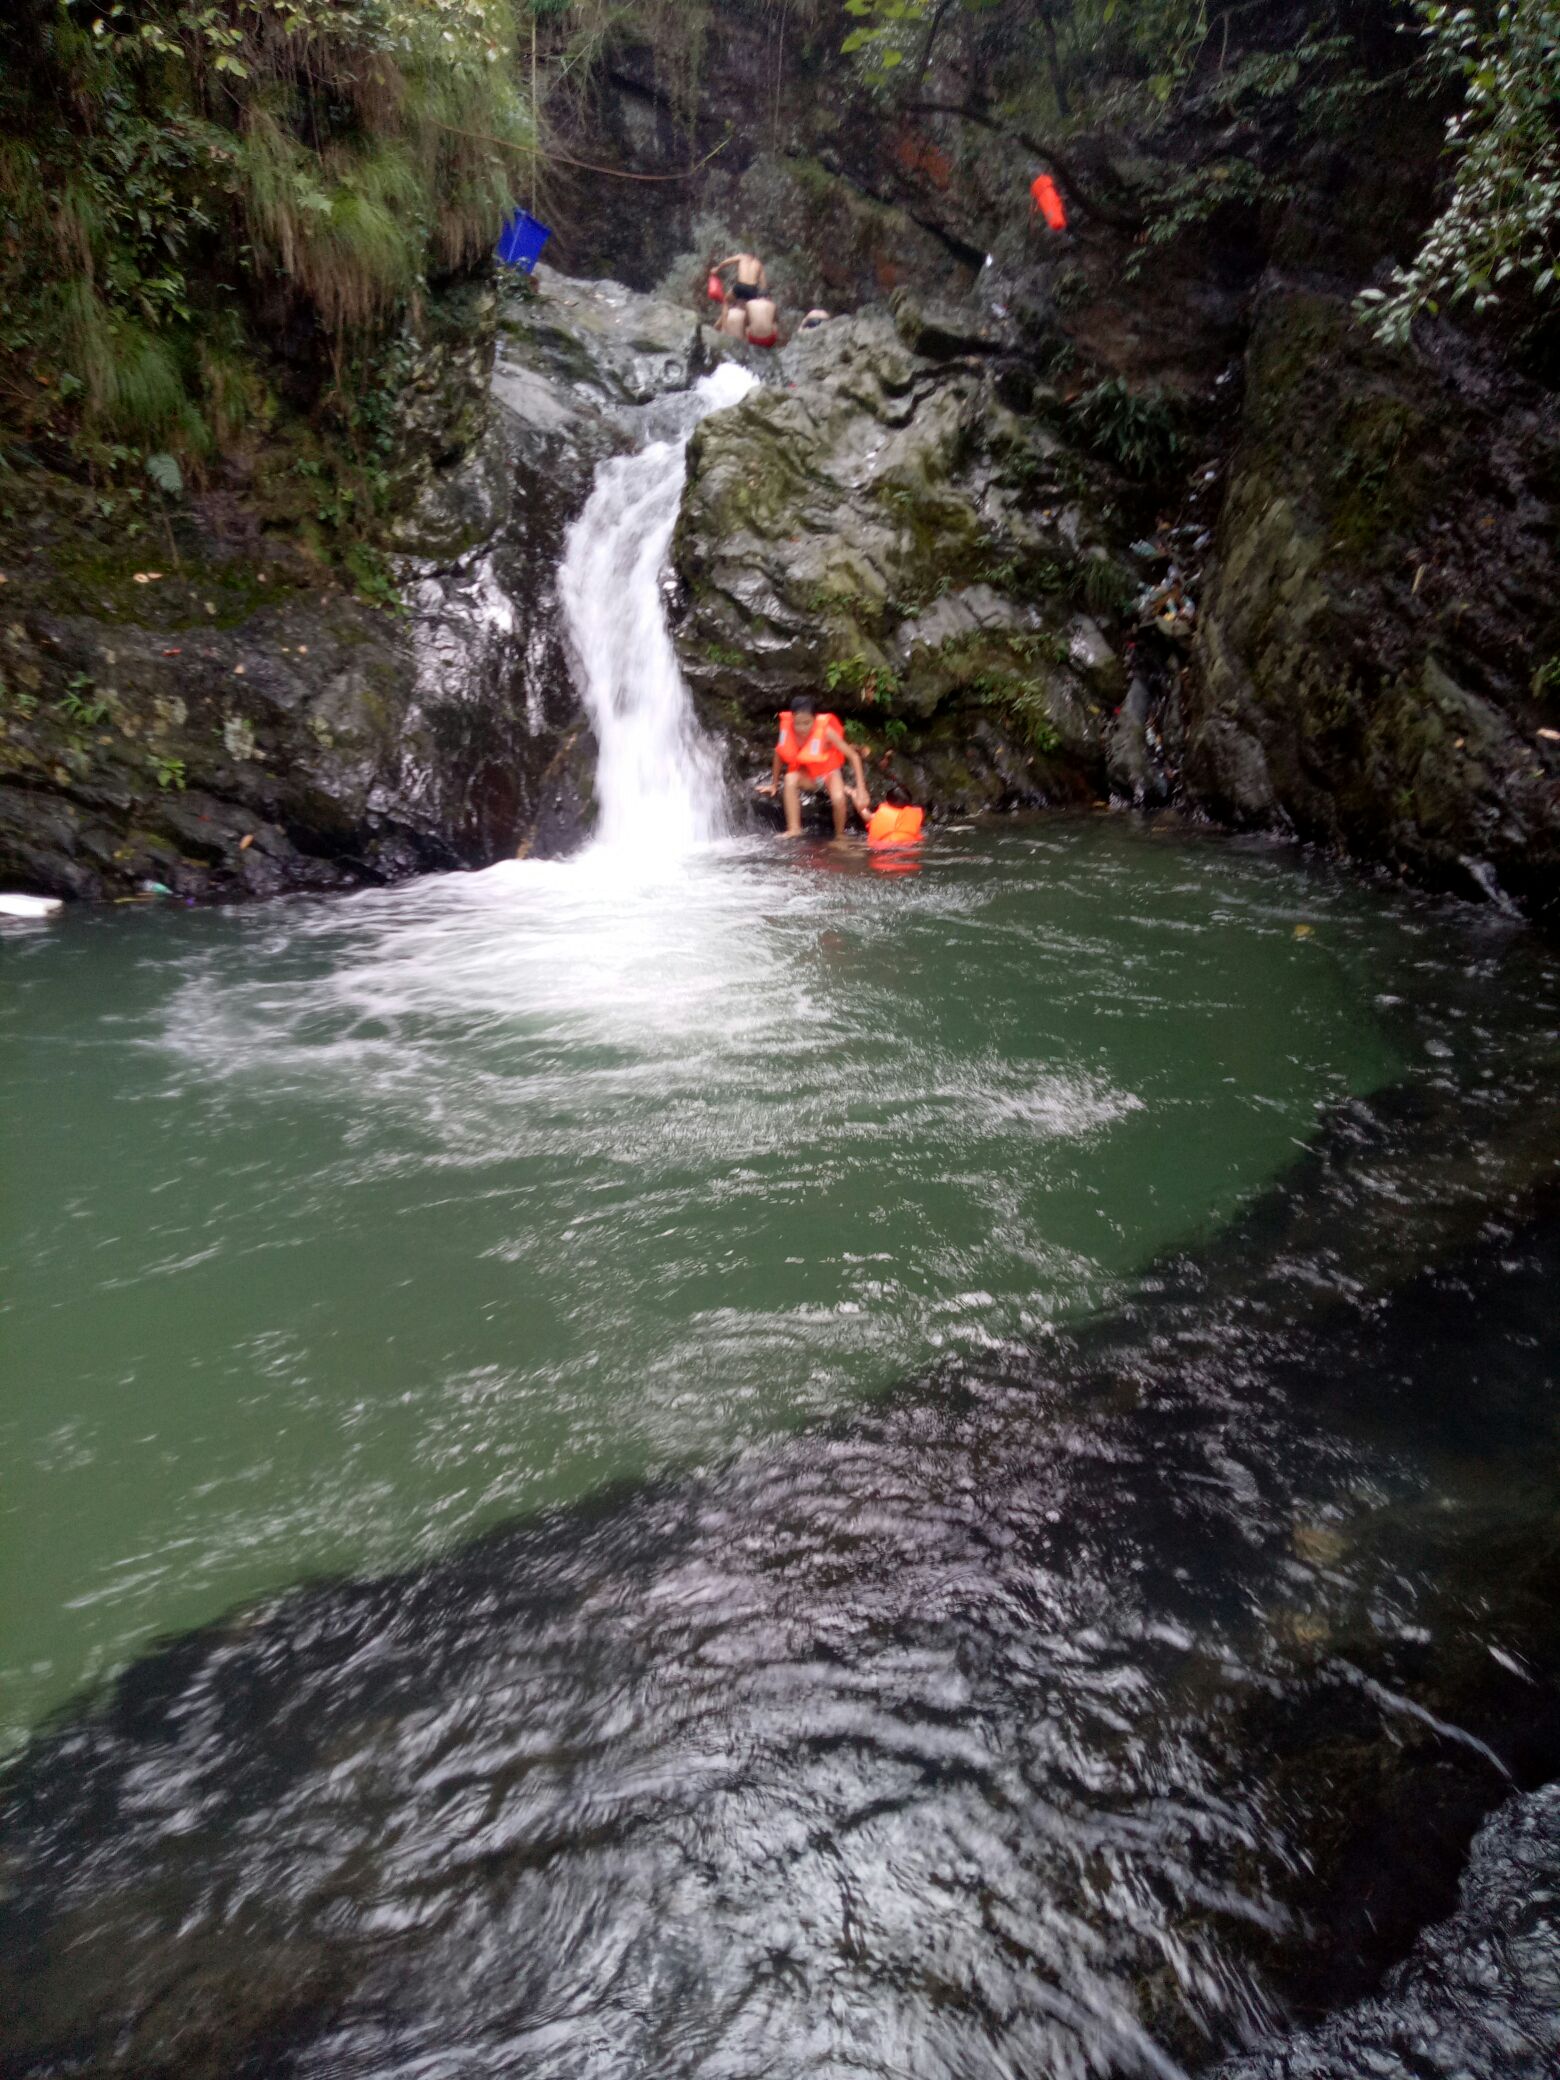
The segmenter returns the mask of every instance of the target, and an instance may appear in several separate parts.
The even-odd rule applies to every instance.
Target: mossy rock
[[[1189,785],[1215,812],[1243,823],[1275,823],[1462,892],[1522,902],[1545,914],[1560,908],[1560,764],[1540,731],[1532,659],[1538,626],[1553,611],[1552,540],[1560,508],[1560,414],[1538,394],[1479,393],[1466,351],[1446,345],[1439,359],[1385,352],[1362,330],[1346,300],[1309,290],[1272,296],[1252,339],[1242,440],[1234,458],[1187,701]]]
[[[1091,536],[1095,517],[1041,504],[1051,481],[1013,468],[1014,455],[1037,453],[1048,468],[1067,451],[1055,435],[1021,420],[999,395],[992,369],[912,351],[891,315],[877,310],[802,338],[780,358],[787,388],[768,387],[704,423],[690,445],[688,482],[673,549],[680,581],[676,638],[686,674],[710,709],[747,716],[761,744],[775,711],[804,690],[846,714],[876,739],[891,726],[901,747],[924,744],[947,721],[950,739],[989,745],[976,768],[938,753],[938,787],[966,808],[1020,800],[1092,798],[1103,776],[1102,701],[1090,684],[1103,656],[1119,678],[1113,654],[1096,627],[1079,619],[1068,595],[1080,584],[1077,535]],[[1071,768],[1068,781],[1037,772],[1036,759]],[[1079,481],[1100,483],[1093,465],[1079,460]],[[976,337],[983,323],[977,313],[964,320]]]

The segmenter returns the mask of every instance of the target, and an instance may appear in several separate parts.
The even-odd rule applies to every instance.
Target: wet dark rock
[[[1408,1960],[1391,1974],[1381,1993],[1310,2032],[1216,2067],[1217,2080],[1437,2080],[1547,2080],[1560,2068],[1560,1785],[1553,1785],[1505,1804],[1476,1836],[1455,1915],[1422,1934]]]
[[[1249,356],[1244,413],[1188,697],[1187,784],[1222,818],[1246,826],[1278,825],[1461,892],[1509,900],[1542,913],[1560,907],[1560,745],[1539,733],[1554,720],[1535,682],[1535,664],[1560,638],[1553,590],[1554,487],[1560,462],[1560,417],[1552,400],[1507,373],[1490,393],[1471,350],[1448,331],[1423,355],[1389,355],[1372,346],[1339,296],[1275,285],[1266,299]]]
[[[182,894],[271,893],[281,887],[330,888],[456,860],[438,828],[405,811],[389,778],[418,761],[420,746],[406,736],[410,663],[405,632],[393,619],[340,593],[319,593],[272,574],[273,601],[224,569],[197,578],[171,573],[152,586],[139,623],[55,611],[42,599],[26,603],[0,636],[8,680],[36,687],[34,711],[10,718],[0,748],[0,872],[9,880],[80,898],[130,891],[149,877]]]
[[[690,445],[689,480],[673,551],[682,591],[673,611],[679,656],[706,718],[762,763],[772,741],[773,714],[804,693],[849,719],[874,762],[909,779],[940,812],[1095,798],[1104,786],[1106,725],[1123,687],[1117,651],[1084,603],[1098,560],[1114,557],[1101,517],[1110,477],[1052,428],[1067,418],[1057,394],[1031,392],[1023,418],[1002,401],[996,374],[1007,336],[975,305],[927,306],[907,299],[803,334],[779,356],[779,379],[701,424]]]
[[[688,388],[714,361],[698,318],[698,306],[635,292],[614,281],[574,281],[543,265],[536,270],[538,293],[510,307],[505,332],[528,366],[560,389],[607,406],[645,404],[662,393]]]
[[[1152,695],[1147,681],[1141,675],[1133,675],[1126,698],[1112,720],[1107,739],[1107,768],[1112,792],[1139,807],[1163,801],[1168,795],[1167,785],[1149,746],[1148,732]]]
[[[435,304],[407,354],[393,461],[401,504],[385,535],[385,604],[370,603],[266,526],[242,486],[195,500],[170,541],[118,542],[63,485],[43,496],[33,538],[7,553],[0,641],[0,878],[7,886],[84,898],[133,895],[149,880],[189,898],[343,888],[435,868],[485,864],[520,847],[539,855],[573,849],[589,824],[591,767],[558,619],[554,582],[567,528],[587,499],[597,463],[630,438],[622,413],[667,389],[683,389],[713,357],[693,314],[607,284],[573,284],[544,271],[538,291],[498,302],[489,286],[463,285]]]
[[[899,290],[889,300],[898,333],[912,353],[932,361],[1005,353],[1012,355],[1019,343],[1018,328],[992,294],[979,299],[972,296],[960,300]]]

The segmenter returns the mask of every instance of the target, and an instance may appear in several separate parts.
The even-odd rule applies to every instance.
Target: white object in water
[[[22,919],[39,919],[52,916],[63,908],[63,899],[22,894],[0,894],[0,916]]]

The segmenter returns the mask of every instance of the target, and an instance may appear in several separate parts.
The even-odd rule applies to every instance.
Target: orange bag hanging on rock
[[[1054,231],[1065,231],[1067,227],[1067,215],[1064,201],[1054,178],[1048,174],[1040,174],[1031,185],[1034,208],[1043,215],[1048,226]]]

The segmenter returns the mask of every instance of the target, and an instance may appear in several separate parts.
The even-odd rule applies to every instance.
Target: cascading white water
[[[700,418],[739,401],[755,383],[748,373],[728,363],[702,380],[693,390],[657,404],[657,420],[670,423],[669,436],[601,466],[589,503],[570,531],[559,581],[562,604],[578,664],[581,694],[598,738],[598,844],[614,848],[631,846],[640,854],[676,854],[719,834],[725,823],[716,753],[698,726],[666,625],[660,581],[685,479],[687,441]]]

